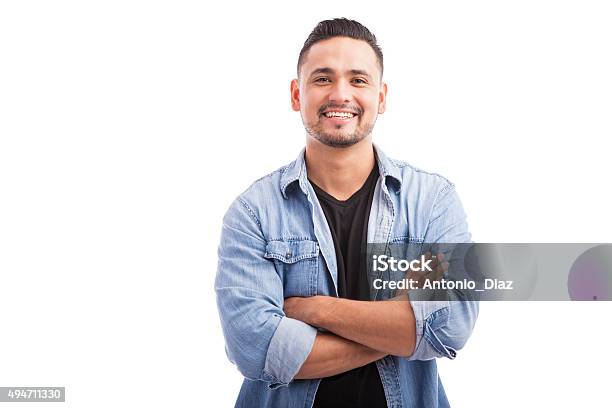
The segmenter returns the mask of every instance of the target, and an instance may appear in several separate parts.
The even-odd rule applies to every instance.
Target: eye
[[[353,82],[359,85],[363,85],[367,84],[367,81],[365,79],[361,78],[356,78],[352,80],[354,81]]]
[[[328,77],[319,77],[314,80],[315,83],[322,83],[331,82]]]

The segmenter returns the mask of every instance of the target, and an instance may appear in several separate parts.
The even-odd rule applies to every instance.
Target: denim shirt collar
[[[308,195],[307,182],[308,184],[305,157],[305,148],[303,148],[299,154],[296,160],[285,167],[280,179],[280,187],[283,197],[287,200],[287,188],[297,181],[301,190],[304,194]],[[379,168],[379,173],[387,180],[392,180],[396,183],[397,191],[401,190],[401,179],[399,167],[390,159],[383,152],[376,144],[373,144],[377,161]]]

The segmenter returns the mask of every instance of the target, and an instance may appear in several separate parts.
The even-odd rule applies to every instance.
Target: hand
[[[423,288],[425,281],[438,281],[442,279],[445,272],[448,271],[449,263],[444,260],[444,254],[440,252],[436,255],[432,255],[431,252],[425,252],[425,260],[433,260],[430,264],[431,271],[426,272],[408,271],[405,277],[407,279],[411,279],[416,283],[416,288]],[[408,289],[397,289],[395,292],[395,298],[403,298],[408,296]]]
[[[436,255],[432,255],[429,251],[424,254],[426,260],[433,260],[430,264],[431,271],[425,272],[409,271],[406,276],[407,278],[412,279],[418,283],[417,287],[422,288],[426,280],[427,281],[442,280],[443,274],[448,271],[449,263],[444,261],[444,254],[440,252]]]

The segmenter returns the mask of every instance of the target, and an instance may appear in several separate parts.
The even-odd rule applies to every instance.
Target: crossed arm
[[[338,374],[382,358],[389,354],[404,357],[411,357],[416,345],[416,325],[414,313],[406,291],[398,291],[396,296],[388,301],[360,301],[324,296],[285,298],[284,309],[287,316],[304,322],[313,326],[325,329],[331,333],[317,333],[313,348],[296,376],[297,379],[319,378]],[[425,274],[410,271],[407,277],[418,280],[434,278],[439,279],[448,267],[448,263],[443,261],[443,254],[433,258],[433,271]]]
[[[414,312],[405,294],[403,299],[395,298],[399,301],[359,301],[323,296],[304,298],[295,297],[285,299],[284,309],[287,316],[303,321],[314,326],[326,329],[331,333],[318,333],[311,351],[295,378],[300,379],[319,378],[338,374],[382,358],[389,354],[409,357],[414,349],[416,340]]]

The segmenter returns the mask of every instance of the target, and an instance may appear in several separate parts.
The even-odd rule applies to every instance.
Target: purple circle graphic
[[[600,300],[612,300],[612,245],[601,245],[589,249],[580,255],[574,262],[570,270],[568,278],[568,290],[571,300],[587,301]]]

